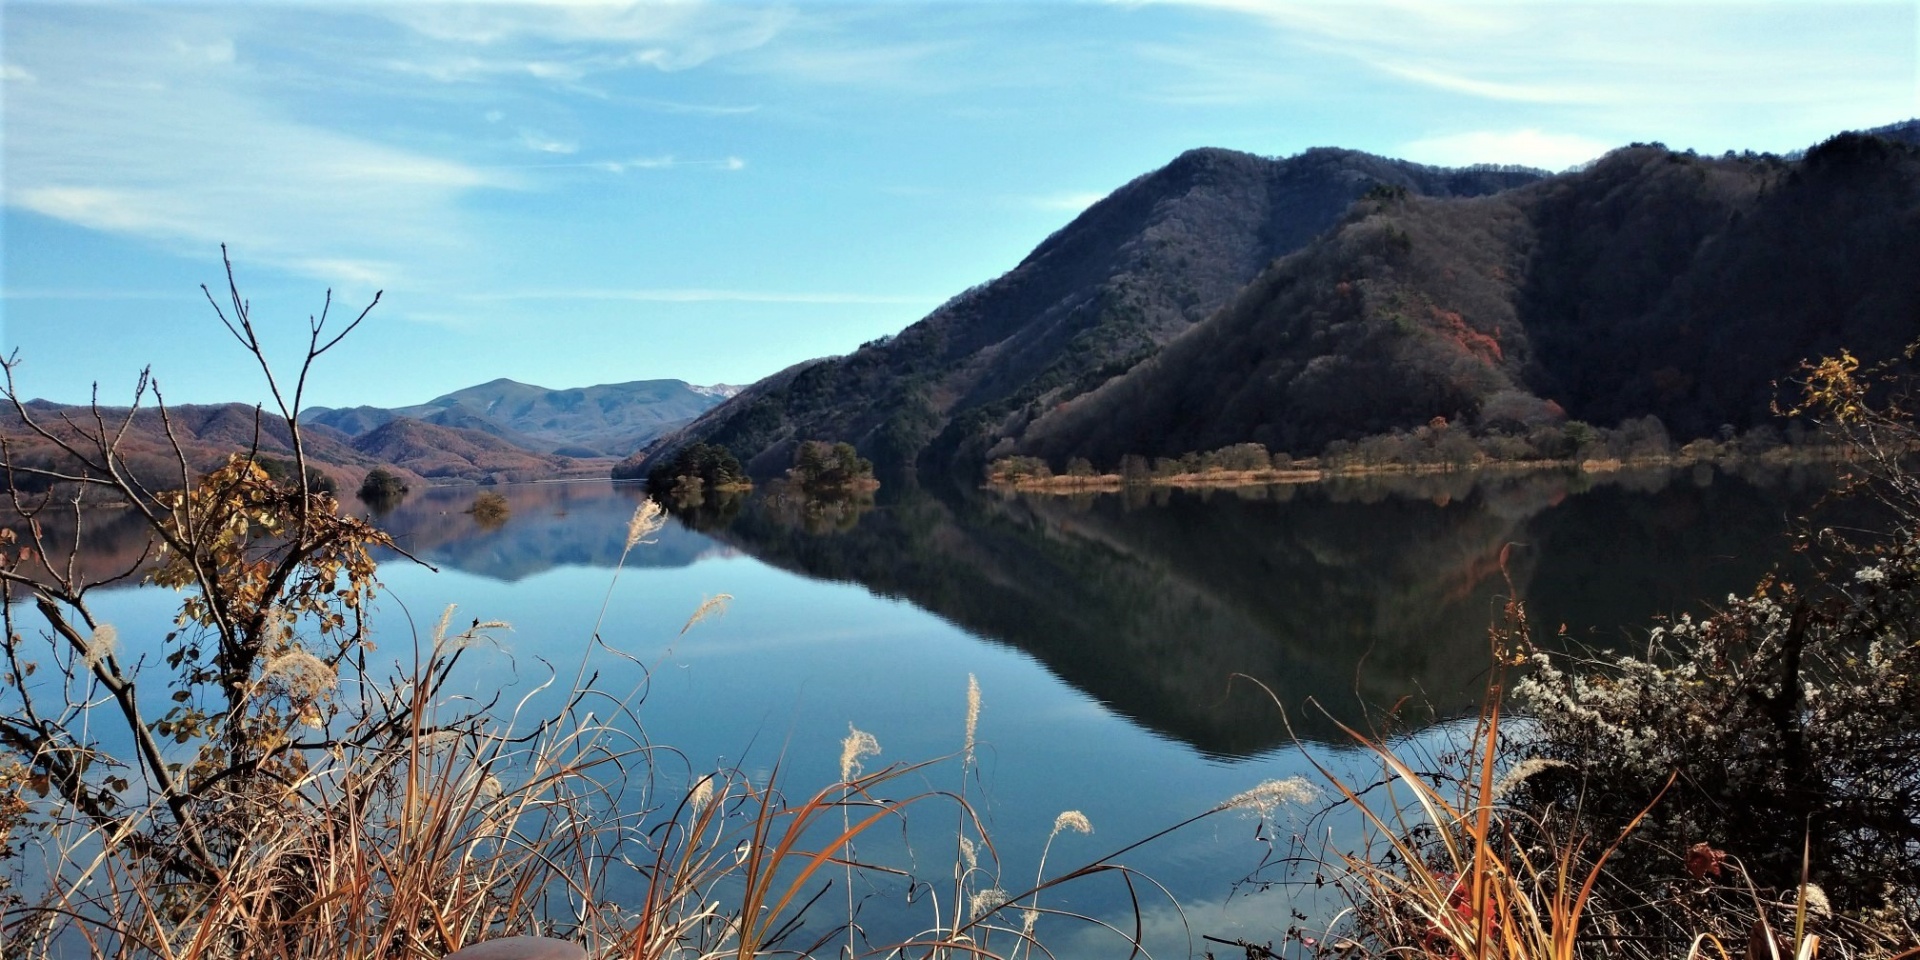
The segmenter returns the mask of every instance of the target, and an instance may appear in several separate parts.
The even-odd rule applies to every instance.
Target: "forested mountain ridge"
[[[896,336],[871,342],[851,355],[799,365],[753,386],[684,429],[667,435],[643,456],[663,454],[696,440],[727,445],[757,474],[777,471],[799,439],[851,440],[883,467],[981,457],[990,446],[1020,431],[1031,414],[1086,392],[1125,371],[1216,310],[1270,264],[1332,226],[1355,199],[1377,188],[1446,196],[1478,195],[1537,180],[1543,173],[1519,168],[1444,170],[1337,149],[1316,149],[1281,161],[1220,149],[1199,149],[1122,187],[1051,236],[1005,276],[961,294]]]
[[[1800,360],[1848,348],[1863,356],[1890,356],[1920,333],[1920,148],[1885,137],[1845,133],[1813,148],[1799,161],[1753,155],[1706,158],[1647,145],[1620,149],[1590,167],[1490,197],[1460,201],[1380,194],[1356,205],[1338,228],[1267,271],[1228,306],[1151,359],[1085,397],[1050,408],[998,451],[1110,463],[1123,454],[1168,455],[1250,441],[1297,455],[1319,453],[1327,443],[1422,426],[1437,416],[1479,432],[1519,432],[1570,419],[1606,426],[1654,415],[1680,440],[1769,423],[1778,387]]]
[[[732,394],[735,389],[726,385],[703,387],[668,378],[556,390],[503,378],[458,390],[421,404],[390,409],[373,407],[317,408],[302,414],[304,422],[320,423],[356,437],[403,417],[448,427],[479,431],[501,439],[522,450],[578,457],[623,456],[664,432],[688,422]]]

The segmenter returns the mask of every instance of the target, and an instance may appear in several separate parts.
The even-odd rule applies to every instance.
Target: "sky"
[[[1563,170],[1630,142],[1662,142],[1677,149],[1791,152],[1837,133],[1920,116],[1920,0],[1870,3],[1295,2],[1278,0],[867,2],[91,3],[0,2],[0,339],[21,396],[125,404],[147,366],[169,404],[262,400],[265,388],[199,288],[226,297],[222,242],[273,361],[289,375],[330,290],[334,331],[382,294],[364,324],[314,367],[308,404],[406,406],[500,376],[556,388],[654,378],[740,383],[898,331],[960,292],[998,276],[1100,196],[1200,145],[1281,156],[1337,145],[1434,164],[1513,163]]]

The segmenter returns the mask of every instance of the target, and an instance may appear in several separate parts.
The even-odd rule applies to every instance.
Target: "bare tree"
[[[23,401],[15,381],[18,355],[0,361],[9,424],[0,444],[10,528],[0,535],[0,596],[6,603],[0,686],[0,742],[17,788],[52,797],[93,827],[108,846],[129,845],[179,877],[203,883],[218,877],[256,792],[297,779],[311,752],[395,736],[407,722],[407,693],[370,682],[356,683],[354,703],[339,694],[344,674],[366,680],[367,608],[378,587],[372,549],[395,547],[383,531],[342,513],[330,494],[312,489],[299,417],[313,365],[366,319],[380,295],[337,331],[330,328],[331,290],[319,315],[309,317],[306,350],[291,385],[275,373],[223,245],[227,289],[221,299],[202,287],[220,322],[256,361],[279,417],[255,407],[253,442],[204,475],[197,474],[156,381],[143,370],[131,406],[119,412],[100,405],[97,386],[86,414],[46,413]],[[160,665],[118,650],[115,628],[97,615],[89,598],[101,587],[133,579],[174,588],[185,594],[175,630],[166,636]],[[109,502],[135,517],[148,536],[147,548],[120,568],[103,572],[81,563],[83,535]],[[173,462],[174,489],[162,489],[129,462],[128,443],[156,420]],[[259,464],[262,430],[284,424],[294,467],[283,480],[272,480]],[[154,682],[169,686],[171,707],[150,717],[137,691]],[[130,756],[102,745],[131,740]],[[448,662],[429,678],[444,681]]]

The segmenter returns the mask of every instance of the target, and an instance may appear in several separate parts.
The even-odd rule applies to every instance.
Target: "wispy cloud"
[[[343,283],[388,284],[404,261],[423,251],[459,245],[457,198],[472,190],[510,186],[504,175],[292,119],[256,95],[260,78],[235,48],[224,17],[173,13],[162,20],[136,8],[89,10],[84,17],[66,17],[64,8],[41,8],[34,19],[16,15],[8,26],[15,51],[38,82],[8,86],[6,205],[91,229],[192,250],[197,254],[226,241],[249,258]]]
[[[1545,2],[1437,2],[1433,0],[1333,3],[1310,0],[1161,0],[1250,19],[1267,27],[1265,52],[1250,57],[1228,45],[1227,55],[1195,63],[1193,73],[1216,79],[1204,88],[1216,101],[1265,97],[1272,82],[1231,83],[1232,74],[1249,69],[1256,80],[1288,65],[1287,51],[1344,58],[1420,90],[1483,102],[1488,110],[1509,107],[1580,111],[1580,121],[1592,127],[1635,132],[1739,126],[1741,110],[1792,111],[1793,121],[1813,132],[1911,113],[1914,96],[1916,9],[1911,2],[1735,2],[1680,5],[1629,0],[1576,4]],[[1174,86],[1175,96],[1195,96],[1195,91]],[[1171,63],[1176,56],[1162,49],[1156,56]]]
[[[663,2],[641,3],[578,2],[574,0],[537,0],[526,3],[401,3],[382,5],[384,13],[430,39],[487,48],[508,47],[523,43],[591,46],[590,58],[578,65],[582,70],[641,65],[665,71],[685,70],[721,56],[763,46],[797,16],[793,9],[777,6]]]
[[[505,77],[522,76],[563,83],[573,83],[585,78],[592,65],[611,66],[615,58],[601,57],[572,62],[497,57],[489,58],[457,54],[444,54],[425,58],[403,59],[388,59],[382,63],[388,69],[401,74],[418,76],[444,83],[474,82]]]
[[[691,103],[648,97],[622,97],[620,102],[663,113],[714,116],[736,116],[756,113],[762,109],[759,104],[742,104],[736,105],[722,104]]]
[[[1536,128],[1508,131],[1475,131],[1418,140],[1403,145],[1398,154],[1410,160],[1445,166],[1462,166],[1480,163],[1519,164],[1553,170],[1561,170],[1601,156],[1614,145],[1595,139],[1576,135],[1547,133]]]
[[[1369,64],[1382,72],[1431,87],[1488,99],[1526,103],[1575,105],[1584,104],[1601,104],[1619,100],[1623,92],[1600,84],[1569,84],[1535,79],[1512,82],[1478,79],[1442,68],[1369,60]]]
[[[548,136],[540,131],[524,127],[519,133],[519,143],[528,149],[544,153],[568,155],[578,152],[577,142],[556,139]]]
[[[743,170],[747,165],[745,160],[736,156],[713,159],[683,159],[668,155],[656,157],[646,157],[620,161],[601,161],[584,165],[614,173],[623,173],[633,170],[662,170],[680,168],[701,168],[734,171]]]
[[[814,38],[817,42],[804,45],[797,44],[763,52],[745,68],[755,72],[773,74],[809,83],[848,85],[886,84],[897,90],[903,85],[922,87],[933,83],[924,65],[934,57],[963,50],[965,45],[961,40],[888,43],[842,42],[824,36]]]
[[[11,83],[31,83],[36,80],[35,76],[29,71],[15,64],[9,63],[0,66],[0,81]]]
[[[553,289],[514,291],[467,295],[461,298],[473,302],[500,302],[556,300],[620,301],[674,303],[724,302],[791,304],[927,304],[942,302],[946,297],[935,296],[885,295],[836,292],[790,292],[689,288],[633,288],[617,289],[595,288],[559,288]]]

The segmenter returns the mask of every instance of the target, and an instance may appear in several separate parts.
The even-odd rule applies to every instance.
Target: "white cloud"
[[[611,61],[607,58],[586,58],[572,63],[515,58],[485,58],[468,55],[441,55],[415,59],[391,59],[384,62],[386,68],[399,73],[420,76],[444,83],[472,82],[502,77],[527,76],[546,81],[569,84],[579,81],[587,75],[596,61],[603,67]]]
[[[15,64],[10,63],[0,66],[0,81],[11,83],[30,83],[35,82],[36,78],[31,72]]]
[[[812,83],[852,85],[886,84],[897,88],[908,83],[922,88],[932,81],[925,68],[925,62],[941,54],[961,51],[965,46],[959,40],[871,45],[856,43],[843,45],[823,34],[806,45],[789,45],[757,56],[751,66],[752,70]]]
[[[682,70],[701,65],[716,57],[762,46],[779,34],[797,15],[786,7],[676,2],[582,2],[578,0],[540,0],[526,3],[431,4],[401,3],[383,5],[382,12],[428,38],[489,48],[527,43],[582,44],[621,48],[622,54],[611,60],[596,52],[590,61],[593,66],[646,66],[666,71]]]
[[[1377,61],[1370,64],[1383,72],[1424,85],[1488,99],[1527,103],[1552,104],[1588,104],[1605,103],[1617,97],[1618,92],[1601,85],[1581,85],[1538,81],[1506,82],[1478,79],[1443,69],[1413,65],[1403,65]]]
[[[603,161],[588,165],[612,173],[624,173],[630,170],[653,170],[683,168],[703,168],[733,171],[744,169],[747,164],[745,160],[736,156],[714,159],[682,159],[669,155],[654,157],[645,157],[622,161]]]
[[[522,146],[538,152],[566,155],[576,153],[578,149],[578,143],[554,139],[536,130],[524,128],[519,131],[519,141]]]
[[[338,284],[353,284],[369,288],[383,287],[394,272],[392,265],[379,262],[319,257],[295,259],[288,266],[310,276],[321,277]]]
[[[8,86],[5,204],[92,229],[206,254],[217,242],[228,242],[239,256],[340,282],[390,284],[399,263],[462,244],[457,201],[467,191],[513,185],[500,174],[313,125],[274,107],[258,74],[222,30],[236,28],[222,17],[178,13],[157,19],[141,8],[103,8],[82,19],[59,16],[60,8],[39,8],[40,19],[29,21],[17,10],[9,26],[18,68],[40,82]]]
[[[1507,131],[1475,131],[1434,137],[1413,141],[1402,146],[1398,155],[1410,160],[1445,166],[1463,166],[1480,163],[1517,164],[1558,171],[1597,158],[1615,145],[1579,135],[1546,133],[1535,128]]]
[[[1629,134],[1634,139],[1677,136],[1689,130],[1712,130],[1736,138],[1754,125],[1754,111],[1765,111],[1771,128],[1794,127],[1814,136],[1851,126],[1884,122],[1911,114],[1914,100],[1916,9],[1911,2],[1716,2],[1677,4],[1623,0],[1592,3],[1387,1],[1337,4],[1310,0],[1162,0],[1247,18],[1268,28],[1260,52],[1233,47],[1189,72],[1208,79],[1206,103],[1267,99],[1271,81],[1232,84],[1234,73],[1248,72],[1256,81],[1306,54],[1346,58],[1417,89],[1464,97],[1463,110],[1576,110],[1585,129]],[[1743,141],[1725,146],[1769,146]],[[1163,50],[1157,58],[1176,62]]]
[[[623,97],[623,102],[664,113],[716,116],[730,116],[750,114],[757,112],[762,108],[757,104],[736,105],[689,103],[646,97]]]

